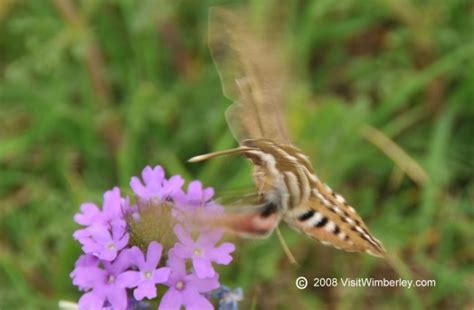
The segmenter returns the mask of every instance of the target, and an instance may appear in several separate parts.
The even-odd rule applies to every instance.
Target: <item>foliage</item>
[[[275,23],[275,31],[282,31],[291,56],[295,80],[288,106],[289,125],[296,143],[310,155],[320,177],[346,197],[360,213],[376,236],[383,241],[391,255],[389,261],[333,250],[283,227],[283,233],[300,265],[290,265],[275,235],[266,240],[238,242],[234,268],[220,271],[222,281],[233,287],[243,286],[246,307],[296,309],[323,307],[346,309],[370,305],[377,308],[473,308],[474,258],[473,231],[474,171],[472,137],[474,130],[474,6],[469,0],[439,1],[417,1],[291,0],[284,3],[253,0],[245,3],[254,14]],[[55,307],[59,299],[77,300],[78,295],[68,276],[80,251],[71,234],[77,228],[72,219],[82,201],[100,202],[101,193],[118,183],[125,189],[129,179],[147,165],[162,164],[170,174],[181,174],[189,181],[196,178],[219,190],[234,189],[251,185],[249,164],[240,158],[221,158],[200,164],[185,163],[193,155],[235,146],[222,114],[230,102],[222,96],[219,79],[206,45],[208,7],[224,1],[107,0],[61,1],[5,1],[0,2],[0,308],[47,309]],[[436,279],[435,288],[351,288],[342,286],[296,290],[294,280],[303,277]],[[366,125],[376,128],[419,164],[428,177],[414,182],[384,143],[376,147]]]

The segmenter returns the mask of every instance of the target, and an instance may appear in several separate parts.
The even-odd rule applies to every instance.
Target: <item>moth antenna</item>
[[[203,161],[212,158],[223,155],[227,155],[231,154],[240,153],[252,150],[256,150],[255,148],[243,147],[237,147],[239,148],[234,148],[232,149],[214,152],[195,156],[189,159],[188,162],[192,162],[191,163]]]

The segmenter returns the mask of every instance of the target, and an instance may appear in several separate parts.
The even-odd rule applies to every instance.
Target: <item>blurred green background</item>
[[[290,265],[275,234],[266,240],[239,242],[232,267],[220,268],[222,282],[233,287],[242,286],[246,295],[242,309],[358,309],[362,308],[391,309],[472,309],[474,305],[474,145],[474,2],[467,0],[438,1],[376,0],[254,1],[238,3],[264,19],[278,21],[291,57],[296,80],[288,107],[289,126],[296,144],[310,155],[319,176],[348,199],[391,254],[388,261],[327,248],[282,226],[283,233],[300,265]],[[81,249],[70,235],[77,227],[71,219],[82,201],[101,202],[102,193],[117,184],[126,190],[130,177],[138,174],[145,165],[163,164],[169,174],[182,174],[188,181],[197,178],[220,191],[250,186],[250,166],[243,158],[221,158],[199,164],[187,164],[185,160],[194,155],[236,146],[222,115],[230,102],[222,96],[220,81],[206,46],[208,6],[221,4],[225,1],[106,0],[0,1],[0,6],[0,309],[54,309],[59,299],[76,300],[79,295],[68,276]],[[297,276],[339,278],[436,279],[436,288],[356,288],[342,287],[296,289],[294,283]]]

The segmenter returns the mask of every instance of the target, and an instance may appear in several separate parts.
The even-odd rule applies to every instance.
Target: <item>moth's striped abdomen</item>
[[[306,156],[298,149],[289,145],[280,145],[268,139],[245,140],[243,145],[254,149],[246,154],[255,164],[257,173],[264,173],[267,178],[256,180],[257,187],[265,188],[263,194],[273,191],[280,191],[286,199],[280,208],[283,213],[283,219],[296,229],[303,232],[325,244],[349,251],[365,251],[376,256],[383,256],[385,251],[380,242],[371,235],[361,218],[342,196],[332,191],[330,187],[320,181]],[[269,184],[258,184],[263,181]]]

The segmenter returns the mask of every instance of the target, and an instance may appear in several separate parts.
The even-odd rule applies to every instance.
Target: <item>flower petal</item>
[[[213,307],[209,300],[194,290],[186,290],[185,294],[184,295],[185,300],[184,301],[184,306],[185,304],[187,310],[211,310],[214,308]]]
[[[149,166],[147,166],[143,169],[142,174],[142,178],[146,186],[148,187],[148,185],[154,181],[154,175],[155,177],[154,170]]]
[[[184,179],[180,176],[178,175],[174,175],[176,176],[173,176],[168,180],[163,188],[162,197],[165,198],[170,196],[180,191],[181,188],[184,183]]]
[[[103,214],[106,220],[108,221],[120,218],[122,217],[121,199],[119,187],[114,187],[113,189],[108,191],[104,193],[104,199],[102,208],[103,210]]]
[[[103,250],[103,246],[102,246],[98,244],[92,239],[89,237],[81,239],[77,240],[81,243],[83,252],[89,254],[93,254],[91,255],[97,256],[97,252],[98,253]]]
[[[179,243],[176,243],[173,248],[176,255],[182,258],[190,258],[192,255],[193,251],[191,246],[185,246]]]
[[[104,265],[109,272],[113,274],[117,275],[124,271],[134,264],[134,258],[133,256],[135,252],[133,249],[123,249],[112,264],[108,264],[108,262],[105,262]]]
[[[186,271],[185,260],[179,257],[174,253],[173,249],[172,249],[168,251],[168,260],[167,265],[170,267],[171,271],[170,277],[166,283],[169,286],[174,285],[177,280],[180,279],[186,275]]]
[[[235,245],[231,243],[223,243],[217,248],[212,249],[212,251],[210,251],[209,256],[212,260],[219,264],[223,264],[225,265],[229,264],[232,260],[232,256],[229,254],[232,253],[235,249]]]
[[[134,246],[126,251],[128,251],[129,252],[125,255],[128,255],[130,260],[132,264],[136,266],[141,270],[142,268],[145,264],[145,260],[144,255],[141,249],[136,246]]]
[[[93,225],[88,228],[87,229],[91,237],[92,238],[98,243],[103,245],[113,240],[110,232],[107,227],[103,225],[97,224],[99,225]]]
[[[166,267],[161,267],[163,268],[156,269],[153,274],[153,282],[156,283],[163,283],[167,281],[169,277],[171,270],[170,268]]]
[[[70,275],[73,280],[73,284],[83,290],[86,289],[91,289],[100,284],[105,282],[106,276],[106,272],[96,266],[89,266],[85,267],[77,267],[72,271]]]
[[[79,257],[75,264],[75,267],[90,267],[94,266],[97,267],[99,263],[99,261],[95,256],[88,254],[84,254]]]
[[[208,247],[213,246],[222,238],[224,232],[221,230],[212,230],[210,231],[202,232],[199,236],[196,242],[200,245],[204,247]]]
[[[146,263],[144,264],[146,269],[151,269],[149,270],[155,269],[158,264],[162,254],[162,245],[155,241],[152,241],[148,246],[146,257]]]
[[[128,244],[129,238],[129,234],[127,233],[125,233],[120,239],[115,242],[115,247],[116,245],[117,250],[121,250],[122,249]]]
[[[215,271],[210,262],[209,259],[201,257],[193,257],[192,263],[195,271],[198,278],[210,278],[214,276],[215,275]]]
[[[127,297],[126,290],[118,285],[117,284],[115,285],[109,285],[107,291],[106,296],[112,307],[112,309],[126,309],[127,305]]]
[[[174,226],[174,231],[176,235],[180,241],[182,243],[189,246],[194,244],[194,242],[190,235],[186,231],[180,224],[178,224]]]
[[[136,300],[141,300],[145,298],[151,299],[157,296],[157,291],[156,287],[152,281],[143,281],[134,291],[134,296]]]
[[[160,310],[179,310],[183,304],[183,299],[182,294],[178,292],[175,288],[170,288],[164,295],[162,298],[158,308]]]
[[[141,273],[137,271],[126,271],[118,275],[116,280],[117,284],[123,287],[132,288],[138,286],[141,281]]]
[[[196,275],[192,274],[185,276],[185,280],[188,287],[194,287],[197,291],[202,293],[211,291],[219,287],[218,275],[217,274],[213,277],[211,278],[199,279]]]
[[[202,184],[200,181],[194,180],[195,181],[191,181],[188,186],[188,194],[192,200],[201,200],[202,192]]]
[[[82,244],[85,240],[86,241],[90,239],[90,233],[88,229],[86,228],[82,229],[80,229],[75,231],[73,234],[73,238],[78,241]]]
[[[212,187],[208,187],[204,189],[203,194],[203,200],[206,201],[210,200],[214,195],[214,189]]]
[[[81,213],[78,213],[74,215],[74,221],[79,224],[84,226],[89,225],[91,225],[94,221],[96,218],[100,217],[101,213],[99,209],[95,204],[91,203],[82,203],[80,207]]]
[[[79,300],[78,305],[79,309],[84,309],[88,310],[93,309],[102,309],[105,299],[105,297],[100,295],[93,291],[83,295]]]
[[[139,179],[140,178],[134,177],[132,177],[130,182],[130,186],[135,194],[139,197],[144,198],[148,197],[147,196],[147,192],[145,187]]]

